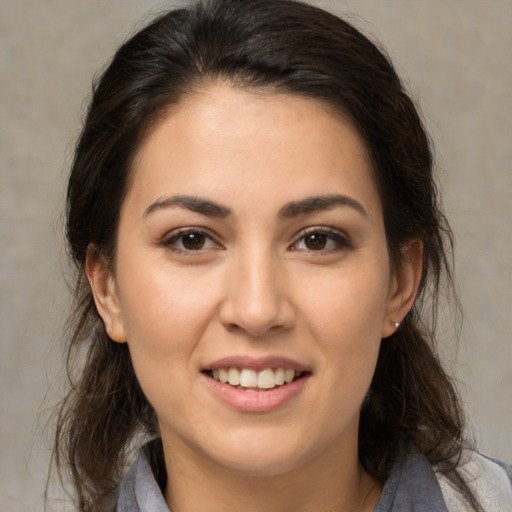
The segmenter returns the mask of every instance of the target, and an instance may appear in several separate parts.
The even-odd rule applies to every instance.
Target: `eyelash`
[[[205,241],[212,242],[216,245],[215,249],[221,249],[222,247],[208,231],[203,228],[182,228],[172,233],[161,242],[161,245],[170,250],[179,253],[190,255],[206,250],[202,247],[198,249],[190,249],[177,247],[176,245],[181,239],[181,244],[183,244],[183,238],[187,235],[198,235],[205,238]]]
[[[336,252],[345,249],[352,249],[353,245],[347,236],[343,235],[339,232],[328,228],[312,227],[303,230],[300,234],[290,246],[290,250],[295,251],[300,251],[323,254]],[[202,246],[197,249],[183,248],[183,238],[187,235],[198,235],[204,238],[204,243],[212,243],[215,245],[214,249],[221,249],[223,248],[208,231],[203,228],[182,228],[165,238],[160,244],[166,248],[175,252],[189,255],[198,254],[205,250],[211,249],[211,247],[205,248]],[[326,238],[327,243],[331,242],[335,246],[326,249],[322,248],[317,250],[305,248],[297,248],[296,246],[301,242],[305,243],[306,237],[316,235]],[[176,245],[181,241],[182,248]]]
[[[336,252],[345,249],[349,249],[353,248],[353,244],[347,236],[340,233],[339,231],[323,227],[311,227],[301,232],[300,235],[291,246],[291,249],[297,251],[304,251],[323,254]],[[301,240],[304,244],[306,238],[312,235],[318,235],[326,237],[328,244],[330,242],[335,246],[330,248],[317,250],[309,249],[302,249],[294,248]]]

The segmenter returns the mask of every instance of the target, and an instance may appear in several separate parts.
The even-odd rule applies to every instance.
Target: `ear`
[[[112,340],[121,343],[126,342],[126,337],[121,308],[119,302],[117,294],[115,279],[111,271],[107,267],[103,259],[97,255],[94,246],[90,245],[87,250],[86,263],[86,273],[93,295],[97,310],[103,321],[104,326],[107,333]]]
[[[404,318],[411,309],[414,303],[418,290],[422,275],[422,267],[423,245],[420,240],[414,240],[401,247],[401,262],[399,267],[394,273],[391,280],[390,293],[388,301],[388,307],[382,330],[382,339],[392,335],[397,329],[396,323],[400,324]]]

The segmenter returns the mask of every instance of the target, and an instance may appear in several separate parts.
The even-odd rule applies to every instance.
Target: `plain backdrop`
[[[70,299],[65,281],[67,264],[63,244],[62,211],[66,175],[90,91],[91,78],[141,20],[172,2],[137,0],[0,0],[0,365],[0,512],[43,510],[43,494],[52,436],[46,424],[49,408],[61,397],[61,355],[62,329]],[[457,280],[466,316],[458,351],[454,346],[453,330],[444,332],[445,354],[460,383],[473,431],[483,452],[512,462],[512,356],[510,331],[512,327],[512,97],[512,2],[471,0],[352,0],[315,2],[338,13],[346,13],[366,34],[371,34],[386,48],[421,108],[436,147],[437,163],[446,210],[456,235]]]

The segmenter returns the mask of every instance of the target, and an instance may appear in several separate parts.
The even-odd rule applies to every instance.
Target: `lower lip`
[[[267,390],[257,391],[246,391],[232,387],[228,384],[222,383],[204,374],[207,384],[213,393],[224,402],[231,407],[242,412],[267,412],[272,411],[284,406],[300,393],[309,378],[309,375],[305,375],[290,383]]]

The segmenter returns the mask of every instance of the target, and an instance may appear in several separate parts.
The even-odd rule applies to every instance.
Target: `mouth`
[[[230,356],[216,361],[204,367],[201,372],[211,393],[232,409],[244,413],[265,413],[281,409],[289,404],[297,403],[298,397],[302,395],[313,369],[287,357],[273,356],[258,358],[247,356]]]
[[[286,386],[300,379],[304,379],[309,373],[309,372],[280,367],[274,368],[269,367],[257,370],[251,368],[235,367],[222,367],[213,369],[205,369],[202,373],[216,381],[230,386],[235,389],[247,391],[263,392]]]

